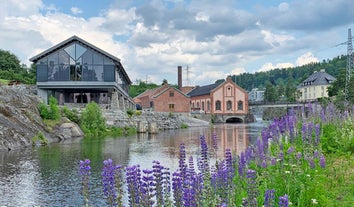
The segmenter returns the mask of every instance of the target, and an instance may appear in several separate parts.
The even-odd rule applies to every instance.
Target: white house
[[[328,94],[327,89],[336,78],[325,72],[325,69],[321,69],[320,71],[316,71],[301,83],[297,88],[301,95],[298,101],[302,102],[311,101],[315,100],[319,98],[328,97]]]

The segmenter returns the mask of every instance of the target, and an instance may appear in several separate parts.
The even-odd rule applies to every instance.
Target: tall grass
[[[206,143],[204,135],[200,137],[200,159],[196,161],[191,157],[187,157],[184,143],[180,144],[179,161],[179,167],[175,172],[171,172],[158,161],[154,161],[151,169],[145,169],[141,170],[139,165],[128,166],[123,169],[120,165],[114,166],[112,160],[105,160],[103,172],[107,171],[107,162],[110,166],[109,177],[104,172],[102,176],[103,186],[107,186],[107,179],[112,189],[112,194],[107,193],[106,187],[102,187],[108,206],[123,206],[122,201],[118,195],[127,194],[128,206],[254,206],[351,206],[354,202],[354,169],[353,165],[354,159],[350,156],[353,152],[352,144],[353,116],[350,112],[339,112],[331,105],[320,110],[318,105],[309,105],[307,109],[298,112],[290,111],[287,116],[273,121],[269,126],[263,129],[255,144],[248,147],[246,151],[238,155],[232,155],[231,150],[226,150],[224,159],[219,161],[215,165],[210,163],[210,152],[217,146],[215,141],[210,149]],[[212,140],[216,140],[216,134],[213,134]],[[123,182],[128,188],[123,190]],[[84,193],[86,198],[89,193]]]

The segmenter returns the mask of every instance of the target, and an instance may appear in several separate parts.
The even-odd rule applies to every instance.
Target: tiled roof
[[[330,85],[336,78],[327,73],[323,70],[319,71],[316,71],[300,84],[298,87],[303,87],[315,85]]]
[[[214,89],[219,86],[222,82],[217,82],[219,83],[216,83],[208,85],[197,87],[187,94],[187,95],[191,97],[205,95],[210,94],[210,91]]]

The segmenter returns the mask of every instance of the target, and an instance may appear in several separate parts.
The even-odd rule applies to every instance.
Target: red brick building
[[[184,93],[180,90],[167,84],[165,84],[155,89],[151,89],[144,92],[133,99],[136,103],[140,105],[144,109],[150,109],[154,111],[161,112],[187,113],[191,112],[190,111],[190,106],[189,97]]]
[[[190,98],[192,110],[200,110],[208,114],[235,114],[244,115],[248,113],[248,93],[243,89],[235,83],[234,83],[229,76],[226,81],[220,83],[216,83],[204,86],[197,87],[189,93],[187,94]]]

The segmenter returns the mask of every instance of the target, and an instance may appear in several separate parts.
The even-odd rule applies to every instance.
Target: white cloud
[[[271,45],[271,46],[276,47],[280,46],[290,40],[294,40],[294,37],[290,35],[280,34],[276,34],[266,30],[262,30],[261,33],[262,34],[264,35],[264,41]]]
[[[294,67],[294,64],[290,63],[278,63],[274,65],[272,64],[274,63],[267,62],[269,63],[265,63],[258,71],[259,72],[263,72],[278,68],[287,68]]]
[[[318,58],[314,56],[311,52],[308,52],[302,55],[303,56],[298,57],[296,61],[296,65],[299,66],[305,65],[311,63],[319,62]]]
[[[76,15],[83,13],[83,12],[80,8],[76,7],[73,7],[70,9],[73,14]]]
[[[246,72],[245,68],[233,68],[235,69],[231,70],[231,75],[238,75],[242,73],[245,73]]]

